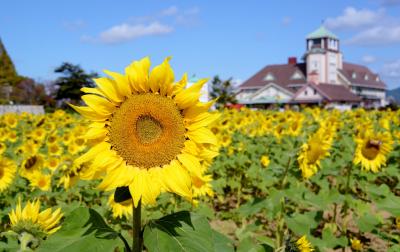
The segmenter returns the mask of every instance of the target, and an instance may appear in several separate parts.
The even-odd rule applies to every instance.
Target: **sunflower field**
[[[400,251],[400,111],[368,111],[361,109],[341,112],[316,108],[304,108],[300,111],[234,110],[208,111],[212,103],[199,103],[197,94],[204,81],[185,89],[186,77],[173,84],[167,60],[151,73],[156,77],[149,79],[149,86],[126,84],[148,82],[108,72],[122,87],[115,89],[106,78],[99,78],[96,82],[100,88],[85,88],[83,99],[88,107],[71,106],[81,114],[59,110],[46,115],[18,114],[0,115],[0,251],[157,251],[386,251]],[[137,74],[147,62],[134,62],[131,70]],[[129,92],[128,98],[121,98],[122,92]]]

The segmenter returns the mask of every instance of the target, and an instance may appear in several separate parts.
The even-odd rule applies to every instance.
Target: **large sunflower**
[[[9,214],[12,230],[19,234],[26,231],[34,235],[44,236],[55,233],[60,227],[59,222],[63,215],[60,208],[54,211],[50,207],[40,213],[40,206],[41,204],[39,200],[36,200],[32,202],[28,201],[23,209],[21,203],[20,197],[15,209],[12,210]]]
[[[314,175],[318,170],[320,166],[320,161],[325,157],[329,155],[328,151],[330,147],[329,141],[325,135],[323,135],[322,131],[318,131],[309,138],[308,142],[303,144],[298,158],[299,167],[302,173],[303,178],[307,179]]]
[[[381,166],[386,164],[387,154],[392,150],[393,146],[393,141],[391,136],[389,132],[374,133],[371,129],[362,135],[363,136],[356,139],[357,145],[353,162],[356,164],[362,163],[361,164],[362,169],[367,171],[378,172]]]
[[[15,163],[11,160],[0,156],[0,192],[1,192],[8,188],[9,185],[13,182],[15,175],[17,167]]]
[[[206,82],[205,78],[185,89],[187,82],[187,74],[178,82],[174,83],[174,74],[169,64],[169,57],[161,65],[155,66],[149,74],[150,62],[148,57],[135,61],[125,69],[125,75],[108,71],[104,72],[112,78],[100,78],[93,80],[97,83],[97,88],[83,88],[82,91],[88,94],[81,96],[87,107],[71,106],[85,117],[93,121],[88,130],[86,137],[97,142],[90,150],[78,159],[76,163],[91,162],[91,169],[103,172],[104,176],[99,189],[110,190],[124,186],[128,186],[136,208],[140,198],[144,204],[154,203],[160,192],[167,191],[175,193],[189,199],[192,197],[192,177],[202,178],[204,171],[203,160],[211,159],[216,154],[208,150],[217,144],[215,136],[207,127],[218,115],[207,113],[213,102],[203,103],[199,102],[200,90]]]

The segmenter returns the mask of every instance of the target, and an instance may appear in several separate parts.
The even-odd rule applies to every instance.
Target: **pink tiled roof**
[[[373,73],[370,69],[364,66],[356,64],[344,62],[343,65],[343,69],[339,70],[352,84],[353,85],[357,85],[366,87],[377,88],[386,88],[386,85],[379,78],[378,82],[377,79],[378,75]],[[369,77],[368,80],[365,80],[365,77],[366,73]],[[353,73],[356,73],[356,78],[353,78]]]
[[[299,64],[290,64],[270,65],[266,66],[253,76],[242,84],[239,88],[259,88],[264,86],[270,83],[274,83],[279,85],[285,88],[291,90],[287,86],[290,84],[302,84],[306,83],[306,66],[304,62]],[[297,70],[302,74],[304,78],[298,79],[290,79]],[[267,80],[263,79],[269,74],[273,74],[271,75],[276,79],[272,80]]]
[[[297,101],[296,97],[303,92],[306,87],[309,86],[317,90],[318,93],[322,95],[325,99],[331,102],[360,102],[361,98],[351,92],[349,89],[342,85],[338,85],[322,83],[318,84],[319,85],[312,83],[308,83],[295,94],[293,99]]]

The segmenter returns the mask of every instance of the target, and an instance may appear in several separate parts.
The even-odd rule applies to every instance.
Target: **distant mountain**
[[[400,103],[400,87],[392,90],[388,90],[387,93],[387,97],[390,98],[388,97],[393,97],[399,105]]]

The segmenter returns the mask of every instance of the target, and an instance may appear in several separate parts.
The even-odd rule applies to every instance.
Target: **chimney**
[[[289,57],[288,60],[288,64],[292,65],[296,65],[297,63],[297,58],[295,57]]]

